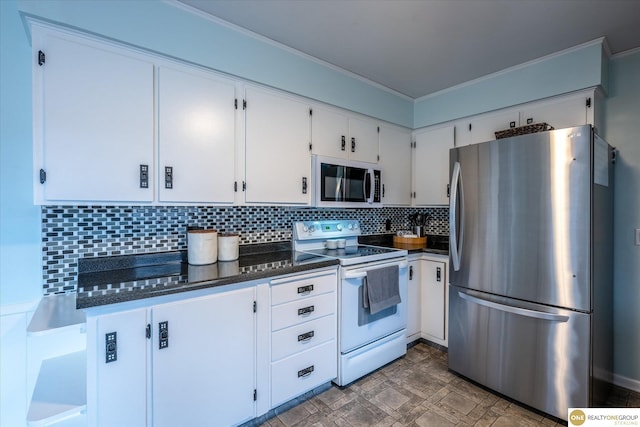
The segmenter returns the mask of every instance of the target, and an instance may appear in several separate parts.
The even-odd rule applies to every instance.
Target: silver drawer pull
[[[311,285],[303,286],[297,288],[297,293],[301,295],[306,295],[312,292],[314,288],[314,286],[312,283]]]
[[[309,331],[309,332],[302,334],[298,335],[298,342],[309,342],[314,336],[314,331]]]
[[[298,316],[306,316],[311,314],[315,309],[313,305],[310,306],[298,309]]]
[[[298,372],[298,378],[305,377],[309,376],[314,370],[314,365],[312,365],[308,367],[299,371]]]

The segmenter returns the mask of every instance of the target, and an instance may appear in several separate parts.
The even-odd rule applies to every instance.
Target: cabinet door
[[[508,129],[519,125],[519,112],[514,109],[493,113],[485,114],[478,116],[471,121],[471,143],[473,144],[493,140],[495,140],[495,132],[498,131]]]
[[[467,118],[468,119],[461,119],[453,123],[455,128],[455,147],[459,147],[466,146],[472,144],[472,128],[471,119]]]
[[[421,303],[422,312],[421,317],[422,322],[421,331],[422,335],[427,339],[433,340],[441,345],[446,337],[445,333],[446,315],[445,302],[446,282],[446,264],[441,262],[422,260],[421,265],[422,290]]]
[[[547,123],[557,129],[579,126],[589,123],[587,101],[593,102],[593,95],[579,94],[581,95],[566,97],[532,105],[525,108],[520,112],[520,126],[536,123]]]
[[[310,125],[309,106],[291,97],[257,88],[247,88],[246,93],[247,102],[246,117],[246,185],[245,202],[250,203],[263,203],[297,205],[306,205],[310,204],[311,186],[311,162],[309,146],[310,142]]]
[[[409,273],[407,311],[407,326],[406,333],[408,342],[411,342],[419,338],[421,326],[421,262],[417,260],[409,262]]]
[[[350,160],[372,163],[378,163],[379,143],[378,128],[377,123],[371,120],[356,118],[349,118],[349,139],[347,142]]]
[[[414,197],[414,205],[448,205],[449,152],[454,143],[454,127],[450,126],[432,130],[426,129],[415,133],[415,149],[413,161]]]
[[[37,204],[55,201],[106,201],[149,202],[153,200],[154,100],[154,71],[153,64],[129,55],[126,50],[47,30],[47,33],[34,31],[34,51],[36,57],[39,50],[45,53],[45,64],[34,64],[34,152],[36,180],[41,169],[46,172],[46,180],[43,185],[35,183],[35,196]],[[141,183],[141,167],[147,167],[148,184]]]
[[[192,202],[232,204],[234,200],[235,162],[235,83],[195,69],[160,67],[158,71],[159,140],[158,163],[159,200],[163,202]]]
[[[349,136],[349,120],[347,116],[340,111],[333,109],[318,107],[313,107],[311,118],[311,131],[312,153],[317,155],[348,159],[350,147]]]
[[[152,410],[154,426],[224,426],[235,425],[254,417],[255,359],[255,315],[253,311],[255,288],[247,288],[178,302],[159,305],[152,308],[153,403]],[[166,344],[160,339],[163,330],[167,332]],[[166,322],[166,328],[162,327],[162,322]]]
[[[411,204],[411,133],[407,130],[402,130],[386,126],[381,126],[379,135],[380,139],[380,159],[379,164],[381,168],[382,192],[382,203],[386,205],[407,206]]]
[[[87,416],[89,425],[102,427],[133,426],[145,426],[147,421],[147,381],[148,343],[145,333],[147,321],[147,309],[138,309],[87,319]],[[107,353],[107,345],[114,351]]]

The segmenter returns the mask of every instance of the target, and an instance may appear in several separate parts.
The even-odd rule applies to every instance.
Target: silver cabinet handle
[[[459,291],[458,292],[459,297],[473,303],[495,309],[501,311],[523,316],[527,317],[558,322],[566,322],[569,320],[569,316],[562,315],[543,312],[517,307],[497,303],[476,297],[467,294]]]
[[[298,372],[298,378],[306,377],[312,374],[314,370],[314,365],[312,365],[308,367],[299,371]]]

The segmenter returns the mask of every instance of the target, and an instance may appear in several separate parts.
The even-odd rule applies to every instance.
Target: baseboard
[[[613,374],[613,383],[617,386],[632,390],[640,393],[640,380],[630,378],[617,374]]]

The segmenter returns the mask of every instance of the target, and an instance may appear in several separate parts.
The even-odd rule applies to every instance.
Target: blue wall
[[[604,135],[608,142],[617,149],[618,155],[615,167],[614,244],[614,256],[615,354],[615,372],[619,375],[640,381],[640,246],[634,246],[634,230],[640,227],[640,49],[636,49],[632,54],[615,58],[610,62],[609,77],[609,94],[605,104],[605,122]]]
[[[31,96],[31,53],[28,41],[14,1],[0,1],[0,185],[0,301],[1,305],[20,303],[35,299],[42,295],[40,208],[33,205],[32,178],[32,129]]]
[[[606,90],[607,61],[603,57],[601,42],[592,42],[519,66],[421,98],[416,100],[414,112],[414,129],[499,109],[569,92],[601,85]]]
[[[316,61],[251,36],[203,15],[188,11],[172,3],[158,1],[132,0],[124,2],[106,1],[38,1],[20,1],[20,9],[27,15],[36,16],[166,55],[175,57],[230,74],[356,111],[411,128],[413,101],[406,97],[378,87],[346,73],[337,71]]]
[[[32,1],[0,0],[0,258],[0,302],[4,305],[37,299],[42,292],[40,209],[32,205],[31,50],[18,10],[170,56],[180,57],[186,60],[406,126],[418,127],[605,83],[607,70],[599,45],[587,45],[560,55],[418,100],[414,106],[412,101],[310,60],[233,30],[227,27],[161,1]],[[640,248],[632,244],[632,230],[640,226],[640,150],[639,145],[640,53],[612,60],[610,72],[611,87],[605,114],[606,126],[605,137],[620,149],[620,159],[616,169],[616,269],[615,288],[616,310],[616,373],[640,383],[640,313],[637,308],[640,302]]]

